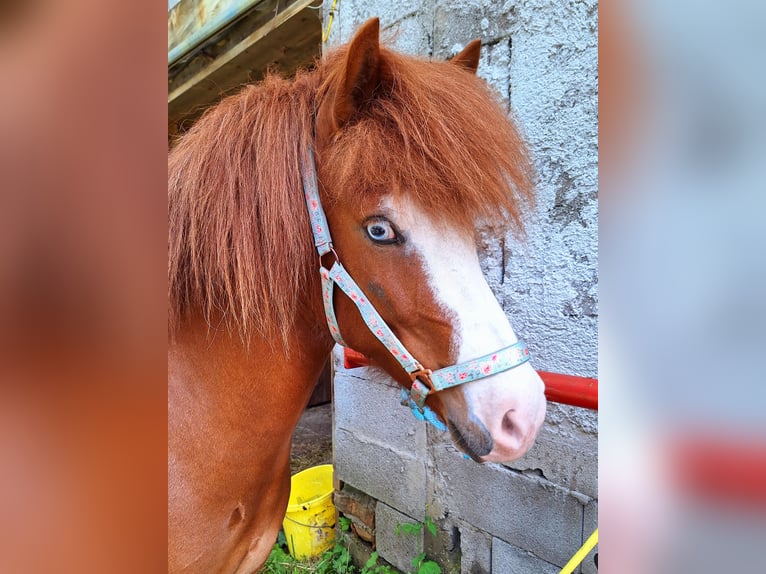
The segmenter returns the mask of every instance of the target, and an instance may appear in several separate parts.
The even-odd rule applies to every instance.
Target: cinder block
[[[492,571],[492,537],[488,534],[463,521],[459,521],[458,526],[460,534],[461,562],[460,574],[490,574]]]
[[[348,431],[359,437],[365,437],[382,444],[390,444],[394,448],[423,456],[426,441],[425,424],[414,417],[408,408],[400,405],[400,388],[386,375],[376,369],[360,368],[352,371],[342,370],[337,371],[334,380],[335,428]]]
[[[531,551],[542,559],[562,566],[571,555],[570,550],[579,547],[582,533],[583,507],[581,501],[569,492],[538,478],[516,473],[501,465],[489,464],[480,465],[456,455],[456,451],[449,449],[435,449],[434,454],[437,467],[435,488],[447,507],[452,518],[458,518],[518,547]]]
[[[401,533],[397,534],[397,531],[402,524],[420,522],[420,520],[414,519],[382,503],[378,503],[376,510],[376,521],[377,525],[376,538],[376,549],[385,560],[404,572],[412,571],[412,559],[423,552],[423,543],[424,533],[422,528],[417,534]]]
[[[335,438],[335,475],[337,479],[347,483],[367,494],[421,521],[425,519],[426,493],[426,474],[425,463],[418,457],[405,452],[396,451],[386,445],[370,442],[357,437],[343,429],[336,429]]]
[[[540,559],[530,552],[522,550],[499,539],[495,538],[492,543],[492,574],[556,574],[560,571],[560,567]]]
[[[505,465],[511,468],[522,471],[532,470],[541,472],[546,480],[564,488],[584,494],[590,498],[598,498],[598,435],[579,432],[570,422],[566,421],[553,428],[547,422],[540,433],[533,447],[521,458]]]

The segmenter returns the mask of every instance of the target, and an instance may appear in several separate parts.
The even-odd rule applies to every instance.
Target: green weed
[[[397,525],[396,532],[397,535],[416,535],[421,533],[424,527],[432,536],[437,536],[437,526],[429,516],[428,515],[423,523],[404,523]],[[416,570],[408,574],[442,574],[442,569],[437,563],[431,560],[427,560],[425,552],[413,557],[411,564]]]
[[[316,558],[302,561],[298,561],[288,553],[284,535],[281,531],[278,539],[261,571],[261,574],[399,574],[397,570],[385,565],[378,564],[380,554],[373,552],[360,571],[353,563],[349,550],[338,541],[333,547]],[[415,570],[407,574],[442,574],[442,570],[437,563],[426,559],[426,553],[422,553],[412,559],[412,565]],[[437,527],[428,516],[424,523],[406,523],[397,525],[396,534],[414,535],[420,533],[425,528],[433,535],[437,535]],[[340,515],[339,524],[341,531],[346,532],[350,529],[351,520]]]
[[[427,516],[424,523],[402,523],[397,525],[396,530],[397,535],[405,534],[408,535],[417,535],[423,530],[424,526],[428,532],[433,536],[437,536],[437,527],[430,517]]]

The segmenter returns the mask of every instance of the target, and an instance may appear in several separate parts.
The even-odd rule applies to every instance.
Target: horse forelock
[[[318,101],[331,95],[333,82],[343,73],[343,47],[330,54],[312,71],[299,72],[293,81],[270,75],[258,85],[249,86],[207,111],[169,154],[168,172],[169,246],[169,314],[171,334],[177,332],[187,315],[200,312],[210,324],[238,330],[246,340],[254,334],[286,342],[316,259],[303,197],[299,160],[303,147],[312,144],[314,116]],[[367,192],[406,195],[434,217],[472,234],[478,222],[508,224],[521,233],[521,211],[532,199],[532,168],[524,143],[499,100],[480,79],[453,64],[431,62],[382,50],[380,83],[371,101],[318,153],[321,188],[329,201],[354,201]]]
[[[350,201],[355,195],[375,192],[406,196],[435,219],[470,234],[481,224],[498,224],[523,237],[523,214],[533,203],[533,167],[525,144],[504,104],[482,79],[454,64],[411,57],[380,49],[380,81],[373,98],[360,110],[355,118],[327,144],[319,170],[327,192],[335,194],[339,200]],[[336,76],[342,63],[343,50],[333,55],[327,65]]]

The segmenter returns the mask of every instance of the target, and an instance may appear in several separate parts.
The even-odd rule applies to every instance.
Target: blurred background
[[[36,0],[0,8],[0,572],[149,572],[165,570],[166,470],[165,304],[167,99],[166,12],[162,3],[57,1]],[[604,572],[762,572],[766,557],[766,383],[762,363],[766,353],[766,254],[765,189],[760,172],[766,162],[764,56],[766,7],[762,2],[633,2],[601,1],[599,14],[600,188],[600,564]]]
[[[766,87],[762,73],[766,5],[755,2],[602,2],[600,12],[600,269],[601,311],[600,334],[600,417],[601,561],[606,572],[762,572],[766,534],[766,407],[763,370],[766,273],[765,187],[760,173],[766,153],[764,141]]]
[[[159,2],[34,1],[2,4],[0,11],[0,426],[0,572],[149,572],[166,570],[166,318],[166,104],[165,7]]]

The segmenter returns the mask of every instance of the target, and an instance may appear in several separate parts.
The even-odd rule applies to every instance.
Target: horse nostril
[[[502,423],[502,428],[503,432],[509,434],[513,434],[516,429],[514,423],[512,419],[512,415],[516,410],[512,409],[505,413]]]
[[[493,439],[489,432],[484,425],[475,420],[465,421],[459,425],[450,419],[447,422],[453,442],[458,449],[469,455],[475,461],[480,462],[480,458],[489,454],[493,448]]]

